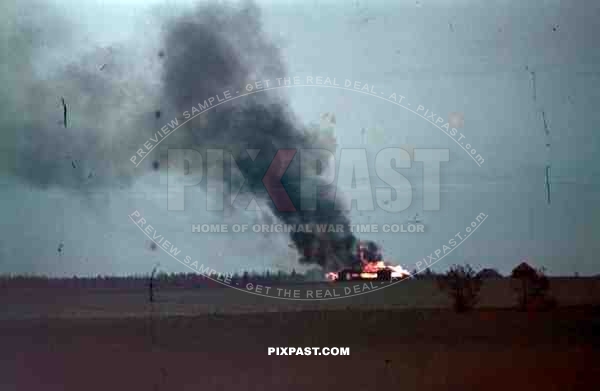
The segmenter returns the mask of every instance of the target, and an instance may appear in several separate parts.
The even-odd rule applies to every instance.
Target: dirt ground
[[[272,287],[270,292],[276,292],[279,287],[291,292],[299,289],[299,297],[305,297],[307,291],[319,292],[336,291],[343,294],[341,298],[321,300],[286,300],[273,294],[269,297],[259,296],[225,287],[216,289],[176,288],[158,288],[155,295],[155,311],[164,316],[224,313],[229,314],[279,312],[286,312],[302,310],[312,310],[379,309],[404,310],[419,309],[450,309],[453,303],[445,292],[441,292],[434,280],[407,280],[390,286],[386,283],[374,283],[375,289],[364,290],[364,283],[315,283]],[[41,317],[59,318],[104,318],[147,317],[148,289],[94,288],[78,288],[24,287],[9,283],[0,287],[0,320],[37,319]],[[555,298],[561,307],[600,305],[600,278],[553,278],[550,285],[550,296]],[[509,278],[484,282],[478,308],[510,309],[516,305],[517,299]],[[358,287],[362,294],[350,296],[343,295],[345,289],[353,291]]]
[[[312,389],[374,390],[392,387],[397,390],[590,390],[598,386],[600,375],[600,312],[597,307],[562,308],[551,312],[529,314],[510,310],[479,310],[466,314],[457,314],[445,309],[369,311],[349,308],[335,310],[233,314],[206,314],[195,316],[162,316],[149,310],[147,317],[117,318],[71,318],[6,319],[0,322],[0,390],[291,390]],[[267,347],[350,347],[350,356],[268,356]]]

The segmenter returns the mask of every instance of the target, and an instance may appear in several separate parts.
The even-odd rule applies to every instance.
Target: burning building
[[[350,266],[336,272],[330,272],[325,275],[327,279],[333,281],[368,280],[378,280],[387,281],[395,279],[401,279],[410,276],[410,272],[399,265],[393,265],[389,262],[384,261],[382,251],[376,243],[369,241],[358,241],[356,248],[356,253],[354,261]]]

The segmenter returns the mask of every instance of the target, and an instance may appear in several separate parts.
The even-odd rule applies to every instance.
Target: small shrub
[[[482,284],[482,279],[473,269],[470,265],[453,265],[446,274],[438,277],[439,288],[443,291],[447,292],[453,301],[454,308],[456,312],[465,312],[470,310],[475,306],[479,299],[479,295]]]

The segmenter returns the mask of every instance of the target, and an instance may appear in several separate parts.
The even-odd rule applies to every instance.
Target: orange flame
[[[391,278],[403,278],[409,276],[410,272],[402,267],[401,265],[392,265],[388,262],[380,261],[375,262],[363,262],[362,270],[358,273],[351,273],[358,276],[362,279],[378,279],[378,272],[383,270],[387,270],[391,271]],[[330,281],[334,281],[338,280],[338,273],[334,272],[330,272],[325,274],[326,279]]]

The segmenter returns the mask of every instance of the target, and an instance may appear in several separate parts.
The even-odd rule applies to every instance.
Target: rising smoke
[[[53,187],[86,192],[114,186],[128,186],[133,182],[134,169],[127,164],[128,151],[146,137],[147,130],[158,126],[154,113],[159,100],[159,88],[155,80],[158,74],[160,62],[152,45],[129,42],[105,45],[87,41],[84,32],[71,20],[68,6],[27,0],[3,3],[0,20],[7,30],[0,38],[0,50],[3,60],[0,70],[3,91],[0,95],[0,121],[2,156],[0,167],[3,173],[16,177],[34,187],[44,189]]]
[[[210,97],[219,94],[233,86],[242,87],[257,80],[273,80],[286,77],[284,65],[279,51],[267,38],[262,30],[259,10],[251,3],[240,7],[217,5],[201,6],[192,13],[179,18],[167,32],[165,38],[165,54],[164,93],[175,110],[181,113]],[[204,123],[189,124],[196,143],[221,145],[231,143],[248,148],[261,149],[254,162],[248,156],[240,155],[237,164],[255,194],[266,197],[261,181],[278,150],[309,148],[303,129],[290,111],[286,101],[279,95],[265,91],[229,102],[210,111],[207,119]],[[345,228],[343,233],[328,233],[326,237],[318,237],[316,233],[294,232],[291,237],[301,255],[301,262],[321,265],[325,268],[334,270],[351,262],[354,239],[349,230],[349,220],[343,213],[334,209],[332,199],[320,196],[317,211],[300,211],[300,170],[299,159],[297,154],[282,180],[283,184],[297,211],[291,212],[278,211],[275,206],[278,200],[270,204],[272,212],[286,224],[342,224]]]
[[[211,96],[242,88],[249,82],[286,77],[285,68],[279,49],[269,41],[262,30],[260,12],[256,5],[202,5],[189,12],[163,21],[165,27],[161,40],[154,45],[144,36],[137,42],[88,50],[81,56],[70,55],[56,62],[49,70],[35,70],[36,61],[53,46],[43,38],[50,36],[62,45],[55,51],[79,53],[66,49],[72,33],[58,11],[40,21],[18,19],[14,8],[5,13],[15,32],[4,37],[0,50],[14,60],[2,67],[2,82],[17,92],[0,102],[0,127],[6,136],[2,144],[10,153],[3,167],[12,175],[39,188],[56,187],[81,190],[97,187],[126,186],[133,182],[134,170],[128,159],[143,140],[147,139],[149,129],[158,129],[164,119],[177,117]],[[230,146],[231,151],[243,151],[247,148],[261,149],[254,161],[244,152],[236,154],[237,166],[246,180],[245,189],[266,201],[270,200],[261,181],[278,150],[315,147],[306,140],[302,126],[279,91],[263,91],[222,105],[190,122],[169,139],[169,146],[210,145]],[[290,235],[304,263],[319,265],[330,271],[351,263],[354,240],[346,214],[334,209],[333,200],[327,196],[319,196],[317,211],[300,211],[300,164],[298,153],[281,180],[297,211],[281,212],[270,201],[272,213],[286,224],[342,224],[343,232],[322,234],[297,232]],[[137,169],[150,170],[157,168],[149,158],[148,165]],[[67,124],[62,116],[67,105]],[[232,177],[232,182],[241,181],[241,177]]]

